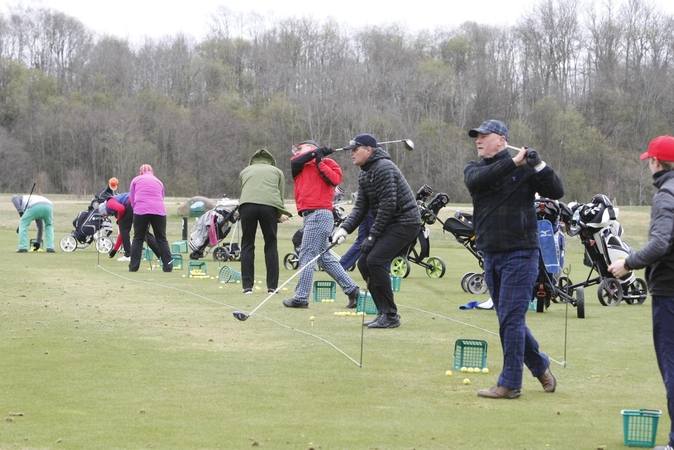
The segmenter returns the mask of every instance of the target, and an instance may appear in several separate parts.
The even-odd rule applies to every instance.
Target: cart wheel
[[[410,264],[407,258],[400,256],[393,259],[390,266],[390,273],[395,276],[405,278],[409,275],[411,268]]]
[[[626,293],[629,297],[624,297],[625,302],[631,305],[642,305],[645,301],[647,297],[647,287],[646,282],[642,279],[637,277],[628,287]]]
[[[283,263],[284,267],[288,270],[297,270],[299,266],[299,260],[298,256],[294,253],[290,252],[292,253],[287,253],[284,257]]]
[[[584,287],[579,287],[575,292],[576,297],[575,301],[575,305],[577,309],[577,316],[580,320],[585,318],[585,312],[584,291]]]
[[[598,299],[603,306],[617,306],[622,301],[623,295],[622,287],[619,281],[614,278],[604,278],[601,282],[598,288]]]
[[[569,277],[563,276],[559,278],[557,283],[557,287],[567,295],[572,296],[574,291],[571,287],[572,283]],[[563,303],[566,301],[557,296],[553,296],[552,301],[555,303]]]
[[[461,280],[461,286],[464,292],[469,292],[468,287],[468,283],[467,285],[468,280],[471,276],[475,275],[475,272],[469,272],[465,274],[464,275]]]
[[[77,240],[71,235],[66,235],[61,238],[59,244],[62,251],[67,252],[72,252],[76,250],[77,246]]]
[[[241,257],[241,252],[238,248],[233,251],[230,254],[229,258],[233,261],[240,261]]]
[[[213,252],[213,258],[215,261],[222,262],[226,262],[229,258],[229,252],[227,248],[223,247],[216,247]]]
[[[427,275],[431,278],[441,278],[445,275],[446,267],[444,261],[438,257],[430,257],[427,259],[427,263],[430,267],[426,269]]]
[[[96,250],[100,253],[109,253],[109,251],[113,248],[113,244],[109,237],[105,236],[103,236],[98,238],[95,242],[95,246]]]
[[[488,288],[485,281],[484,274],[475,273],[469,277],[466,283],[467,285],[468,292],[479,295],[484,294]]]

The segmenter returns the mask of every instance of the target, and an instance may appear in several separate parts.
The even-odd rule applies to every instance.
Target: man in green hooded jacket
[[[249,165],[240,172],[241,192],[239,203],[240,222],[242,231],[241,248],[241,262],[242,284],[244,294],[252,294],[254,285],[255,240],[258,223],[263,234],[266,272],[267,293],[273,293],[277,289],[279,274],[279,261],[277,243],[277,223],[286,221],[292,214],[287,211],[284,206],[285,180],[284,174],[276,165],[276,161],[273,155],[265,149],[258,149],[252,157]]]

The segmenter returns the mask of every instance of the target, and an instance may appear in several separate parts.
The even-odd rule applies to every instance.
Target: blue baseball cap
[[[363,146],[368,146],[374,148],[378,146],[376,139],[372,135],[368,134],[358,134],[354,139],[350,141],[350,145],[344,147],[344,150],[352,150],[358,147]]]
[[[486,120],[481,124],[479,128],[469,129],[468,135],[472,138],[476,138],[478,134],[486,134],[495,133],[499,135],[504,136],[508,141],[508,130],[507,126],[503,122],[496,120]]]

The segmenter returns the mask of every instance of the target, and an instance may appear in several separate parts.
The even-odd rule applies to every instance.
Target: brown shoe
[[[487,390],[481,390],[476,394],[480,397],[496,399],[504,398],[507,399],[513,399],[519,397],[521,394],[521,390],[517,389],[511,389],[498,385],[496,385],[491,388]]]
[[[545,392],[551,393],[555,391],[557,382],[555,378],[548,367],[545,372],[541,375],[537,377],[541,384]]]

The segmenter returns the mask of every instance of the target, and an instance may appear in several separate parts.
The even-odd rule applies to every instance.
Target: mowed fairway
[[[90,200],[46,195],[55,202],[57,253],[16,254],[18,217],[8,194],[0,195],[0,248],[3,254],[0,311],[0,448],[108,449],[112,448],[423,449],[623,449],[622,409],[663,409],[657,443],[665,443],[668,429],[665,394],[652,347],[650,297],[643,306],[602,307],[598,301],[596,285],[585,289],[586,319],[577,319],[574,306],[553,304],[545,313],[528,312],[528,323],[546,353],[557,362],[551,366],[559,385],[554,395],[543,392],[538,381],[526,371],[522,397],[513,401],[478,399],[476,392],[495,383],[502,365],[497,322],[494,311],[459,310],[459,306],[489,297],[466,294],[459,284],[464,272],[480,270],[476,259],[437,224],[431,226],[431,255],[444,259],[448,270],[442,279],[432,279],[415,263],[396,296],[403,322],[399,329],[364,330],[361,362],[361,317],[334,316],[345,309],[347,297],[339,291],[335,303],[311,303],[308,310],[285,309],[280,300],[291,296],[296,279],[243,323],[231,315],[238,310],[248,313],[267,297],[261,238],[257,244],[256,265],[260,289],[252,295],[242,296],[240,284],[216,282],[222,264],[239,271],[240,262],[217,263],[208,255],[205,259],[210,279],[189,279],[185,269],[167,275],[144,261],[139,272],[129,274],[127,264],[97,253],[92,246],[67,254],[58,249],[58,239],[72,231],[71,221]],[[488,342],[488,374],[467,374],[453,369],[453,355],[456,339],[482,339]],[[622,208],[620,219],[626,231],[624,239],[637,250],[646,242],[649,208]],[[567,265],[574,283],[586,279],[589,269],[582,264],[582,248],[578,238],[567,236]],[[279,226],[279,257],[292,250],[291,236],[302,224],[298,217]],[[170,243],[182,238],[177,206],[186,199],[168,199]],[[451,205],[440,212],[443,219],[468,205]],[[296,273],[281,267],[281,283]],[[342,254],[354,240],[352,235],[336,252]],[[326,273],[316,272],[314,280],[330,280]],[[364,284],[357,271],[352,273],[357,283]]]

